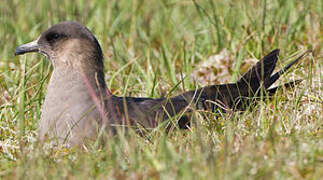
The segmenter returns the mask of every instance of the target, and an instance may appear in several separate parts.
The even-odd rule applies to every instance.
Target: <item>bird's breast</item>
[[[54,71],[47,89],[47,93],[42,108],[42,113],[39,131],[40,137],[43,137],[47,134],[59,138],[60,140],[69,139],[73,139],[70,141],[79,141],[80,138],[93,135],[98,122],[100,118],[89,93],[88,87],[85,86],[80,77],[76,74],[71,73],[67,74],[61,73],[60,74]]]

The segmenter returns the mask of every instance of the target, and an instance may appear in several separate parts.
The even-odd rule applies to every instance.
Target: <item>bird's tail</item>
[[[275,68],[278,58],[279,53],[280,49],[275,49],[264,57],[259,61],[247,72],[240,78],[237,82],[238,87],[241,87],[241,89],[245,90],[246,86],[248,88],[249,92],[253,94],[257,92],[257,91],[261,85],[261,83],[268,84],[264,82],[267,82],[270,78],[271,80],[271,75]]]
[[[291,62],[286,66],[282,69],[271,76],[270,77],[269,79],[265,81],[264,85],[266,89],[272,85],[273,83],[277,81],[282,74],[283,74],[295,64],[309,52],[311,51],[307,51],[305,52],[297,58]]]
[[[284,67],[284,68],[277,72],[272,75],[272,74],[277,62],[279,53],[279,49],[276,49],[271,52],[263,58],[238,80],[237,85],[243,89],[245,89],[241,87],[248,87],[249,91],[251,90],[252,95],[255,95],[262,88],[266,91],[272,92],[269,94],[276,92],[273,87],[270,91],[269,87],[278,80],[280,76],[286,72],[295,64],[309,52],[309,51],[304,52],[304,53]],[[281,86],[290,87],[292,86],[289,84],[295,84],[295,82],[290,82],[283,85]]]
[[[258,99],[262,97],[266,98],[274,95],[278,89],[282,87],[289,88],[302,81],[300,80],[292,81],[276,87],[269,89],[269,87],[279,79],[280,76],[286,72],[303,57],[310,51],[307,51],[291,62],[282,69],[276,73],[272,74],[277,62],[279,53],[279,48],[271,52],[263,58],[246,73],[237,81],[237,87],[239,90],[239,95],[236,95],[237,98],[233,104],[236,108],[240,110],[244,110],[246,106],[249,106],[252,99]]]

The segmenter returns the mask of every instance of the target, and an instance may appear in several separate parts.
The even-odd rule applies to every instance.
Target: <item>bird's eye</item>
[[[56,33],[49,33],[46,37],[47,41],[52,42],[50,41],[54,41],[60,38],[62,36],[60,34]]]

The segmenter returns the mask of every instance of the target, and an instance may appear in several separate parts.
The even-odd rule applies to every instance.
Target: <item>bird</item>
[[[44,55],[49,60],[53,67],[53,71],[48,84],[47,91],[41,110],[41,118],[39,123],[38,132],[39,139],[43,140],[48,138],[59,144],[66,144],[70,146],[78,146],[97,139],[100,133],[115,134],[119,127],[128,127],[136,129],[140,133],[153,129],[164,123],[173,126],[168,120],[175,116],[179,116],[176,126],[180,129],[189,128],[191,120],[187,114],[193,110],[203,110],[214,112],[244,111],[251,107],[261,99],[271,97],[282,87],[291,87],[301,81],[292,81],[276,87],[270,88],[273,83],[293,65],[299,61],[305,54],[305,52],[278,72],[273,73],[277,62],[280,50],[276,49],[267,54],[252,67],[238,80],[234,83],[211,85],[188,91],[172,97],[151,98],[147,97],[122,97],[112,94],[105,83],[103,54],[99,42],[89,29],[76,21],[65,21],[54,25],[41,34],[35,41],[17,46],[14,53],[16,56],[32,52],[37,52]]]

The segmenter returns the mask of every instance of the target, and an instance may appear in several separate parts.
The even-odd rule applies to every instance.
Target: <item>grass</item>
[[[322,86],[323,2],[319,0],[296,1],[266,0],[219,1],[179,0],[135,0],[87,1],[81,0],[60,2],[40,0],[21,1],[17,0],[6,0],[0,4],[0,94],[4,95],[0,99],[0,179],[168,179],[248,179],[319,179],[323,174],[323,143]],[[51,71],[50,63],[41,56],[33,53],[16,58],[13,53],[16,46],[35,39],[50,26],[63,20],[76,20],[87,26],[97,37],[102,47],[105,57],[106,81],[114,94],[120,95],[143,96],[155,97],[175,95],[186,90],[213,83],[209,81],[196,81],[199,77],[200,64],[208,61],[225,50],[228,52],[228,60],[208,69],[206,74],[213,73],[220,83],[222,77],[218,76],[225,67],[228,71],[224,75],[233,81],[250,66],[249,60],[259,58],[275,48],[281,48],[279,67],[291,60],[292,56],[309,49],[313,49],[313,54],[307,57],[287,75],[280,79],[280,84],[294,79],[303,79],[302,84],[291,90],[282,90],[271,101],[261,102],[254,110],[243,113],[222,114],[219,118],[211,114],[202,119],[198,111],[192,129],[185,131],[173,131],[167,134],[161,129],[156,129],[151,135],[149,141],[133,133],[117,136],[111,139],[103,149],[91,145],[85,150],[48,147],[36,141],[36,131],[41,114],[40,110]],[[219,66],[224,62],[226,66]]]

